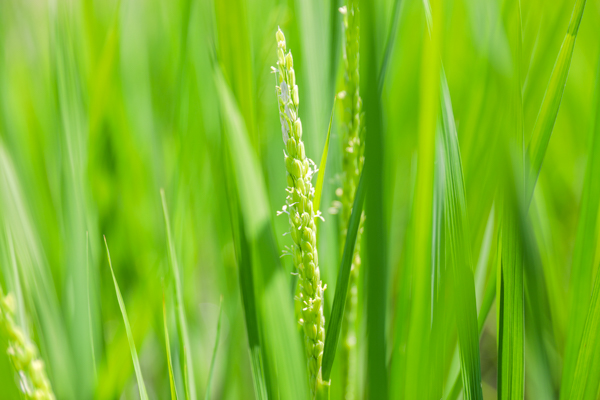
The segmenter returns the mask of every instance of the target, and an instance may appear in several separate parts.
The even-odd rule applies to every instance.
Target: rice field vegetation
[[[600,0],[1,0],[0,5],[0,400],[164,399],[421,400],[600,400]]]

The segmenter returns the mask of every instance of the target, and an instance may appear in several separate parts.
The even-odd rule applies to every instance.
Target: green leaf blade
[[[527,151],[530,164],[527,186],[528,192],[528,198],[530,199],[538,177],[559,110],[570,67],[572,57],[576,39],[586,2],[586,0],[577,0],[573,10],[568,30],[560,50],[549,81],[533,130],[531,139]]]
[[[456,313],[459,342],[461,373],[463,383],[465,399],[482,399],[480,358],[479,349],[479,336],[477,318],[477,309],[470,247],[469,246],[469,233],[467,221],[466,199],[461,161],[456,130],[449,91],[444,71],[442,69],[441,73],[442,91],[441,98],[443,127],[442,132],[445,161],[446,186],[445,195],[445,215],[448,240],[454,277]]]
[[[185,372],[184,377],[185,394],[187,400],[196,399],[196,388],[194,378],[194,369],[193,362],[189,354],[191,350],[189,335],[185,314],[181,278],[178,262],[171,234],[171,228],[168,209],[164,189],[160,191],[167,238],[167,244],[170,268],[175,285],[175,304],[177,319],[177,329],[181,346],[182,360],[182,368]]]
[[[365,191],[364,174],[362,173],[355,196],[352,212],[348,225],[348,230],[341,263],[338,273],[333,305],[326,331],[326,335],[323,356],[322,373],[324,381],[329,381],[342,326],[350,276],[353,255],[362,213],[365,195]]]
[[[139,392],[141,400],[148,400],[148,397],[141,369],[135,344],[125,306],[113,269],[106,237],[104,239],[109,264],[117,298],[121,312],[125,327],[130,349],[135,372],[138,384]]]

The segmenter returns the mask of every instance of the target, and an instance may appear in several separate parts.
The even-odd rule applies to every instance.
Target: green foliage
[[[21,399],[33,390],[18,383],[31,380],[31,368],[19,361],[43,362],[45,379],[34,378],[61,400],[134,398],[305,399],[496,399],[598,399],[600,387],[599,301],[600,108],[598,80],[600,15],[596,3],[583,0],[346,1],[88,0],[38,2],[0,1],[0,282],[3,292],[2,313],[3,329],[20,339],[0,334],[0,398]],[[293,255],[298,245],[307,247],[318,275],[311,309],[295,298],[312,295]],[[310,216],[299,232],[277,213],[286,202],[286,186],[304,194],[285,208],[302,207]],[[295,58],[278,60],[275,36],[279,25]],[[281,105],[288,134],[285,150],[289,166],[282,159]],[[269,68],[278,63],[289,91],[280,105],[282,79]],[[306,328],[317,327],[316,340],[305,341]],[[103,234],[111,241],[110,259],[102,241]]]
[[[442,85],[441,102],[445,181],[444,209],[446,226],[446,240],[449,246],[449,254],[450,268],[453,272],[453,289],[460,354],[461,373],[465,399],[482,399],[481,382],[481,373],[479,349],[479,333],[477,327],[477,315],[474,277],[469,245],[470,239],[470,231],[468,226],[464,184],[458,141],[450,97],[445,74],[442,69],[441,79]]]

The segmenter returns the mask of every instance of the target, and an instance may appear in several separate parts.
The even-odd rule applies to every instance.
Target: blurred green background
[[[307,155],[319,164],[334,97],[343,84],[341,1],[201,0],[3,0],[0,5],[0,281],[5,292],[14,291],[20,279],[28,318],[23,322],[40,348],[58,398],[130,399],[138,397],[129,348],[102,240],[106,236],[116,277],[124,298],[150,398],[169,398],[169,377],[164,346],[162,299],[165,291],[177,384],[182,385],[165,227],[159,189],[165,190],[181,278],[198,397],[205,394],[215,337],[221,295],[223,299],[223,321],[210,398],[253,399],[254,393],[234,239],[227,163],[230,156],[224,143],[224,121],[231,116],[219,104],[214,68],[221,70],[241,114],[266,187],[269,214],[280,251],[289,243],[287,218],[274,216],[284,203],[286,182],[274,76],[269,68],[276,63],[275,29],[280,26],[294,55]],[[594,111],[595,78],[600,54],[600,0],[587,1],[561,106],[536,189],[531,218],[541,266],[532,273],[545,292],[528,303],[539,317],[536,328],[526,329],[526,398],[549,399],[557,395],[568,321],[568,286]],[[448,80],[463,162],[473,261],[484,269],[475,276],[479,294],[493,272],[496,242],[484,234],[495,229],[492,207],[498,179],[497,147],[507,113],[505,90],[514,64],[503,13],[509,0],[446,0],[436,18],[443,19],[441,57]],[[397,30],[390,36],[396,1],[384,0],[373,3],[375,48],[370,49],[377,65],[381,65],[388,40],[393,41],[382,91],[383,136],[383,210],[387,248],[385,271],[387,304],[386,338],[391,349],[400,299],[411,295],[402,278],[407,276],[406,246],[410,246],[410,216],[415,176],[423,42],[428,36],[422,0],[399,0]],[[573,9],[574,0],[522,0],[522,89],[525,142],[529,138]],[[326,320],[332,303],[341,252],[335,190],[341,185],[340,102],[334,116],[322,204],[325,222],[318,225],[322,280],[326,283]],[[495,313],[493,308],[480,340],[484,397],[495,398],[497,362]],[[14,373],[4,351],[0,351],[0,398],[19,399]],[[282,257],[287,292],[292,299],[292,259]]]

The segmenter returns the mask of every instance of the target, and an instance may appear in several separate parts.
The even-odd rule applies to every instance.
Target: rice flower
[[[14,322],[15,306],[15,298],[10,292],[7,296],[3,296],[0,290],[0,326],[8,340],[8,348],[7,353],[12,364],[19,376],[20,384],[20,388],[26,399],[39,400],[56,400],[46,374],[43,361],[39,358],[35,347],[31,342],[24,334],[20,327]]]
[[[311,180],[317,171],[316,166],[313,161],[306,157],[304,144],[302,140],[302,124],[298,115],[299,97],[291,51],[286,53],[286,42],[283,32],[279,29],[276,35],[278,48],[277,52],[278,56],[277,67],[273,69],[277,77],[277,89],[280,119],[285,147],[284,156],[287,173],[288,195],[283,210],[289,217],[291,235],[293,242],[291,253],[299,275],[301,312],[300,324],[302,324],[305,338],[305,348],[308,361],[309,380],[312,397],[316,396],[317,385],[321,378],[320,376],[325,336],[323,308],[323,295],[324,289],[320,277],[316,237],[316,226],[314,220],[321,215],[313,209],[313,200],[315,193]]]
[[[358,9],[352,5],[341,7],[340,11],[343,15],[345,39],[344,54],[344,90],[342,98],[343,106],[342,139],[342,187],[339,191],[341,207],[341,242],[344,247],[350,217],[355,195],[364,161],[363,124],[362,101],[359,91],[360,82],[359,75],[359,16]],[[364,218],[363,214],[356,241],[352,262],[348,293],[342,330],[343,343],[342,352],[346,361],[342,364],[345,368],[344,374],[346,395],[346,399],[354,399],[354,388],[357,371],[356,360],[353,356],[356,345],[356,332],[357,282],[361,262],[360,255],[360,244]]]

